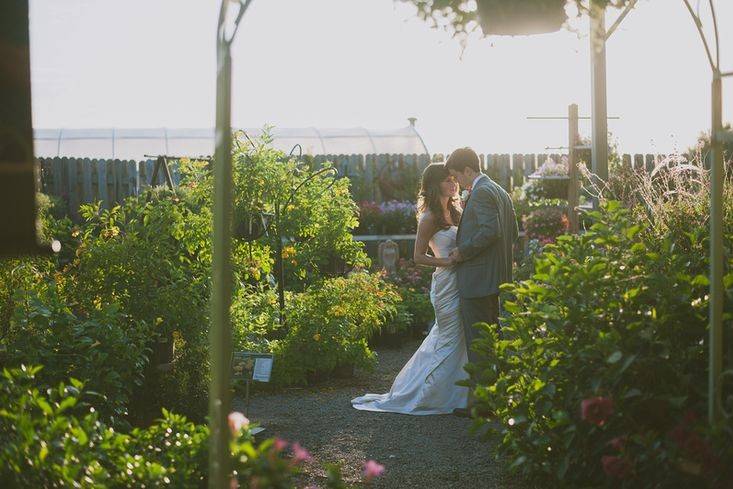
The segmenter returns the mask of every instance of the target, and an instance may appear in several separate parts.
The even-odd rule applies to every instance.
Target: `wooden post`
[[[537,155],[533,154],[524,154],[524,171],[525,177],[530,175],[535,172],[536,166],[535,159]]]
[[[517,187],[522,187],[524,180],[524,156],[521,154],[512,154],[512,190]]]
[[[94,201],[92,190],[92,163],[89,158],[85,158],[82,162],[82,183],[83,189],[82,198],[82,202],[86,203],[90,203]]]
[[[78,166],[79,160],[73,158],[68,161],[67,169],[68,185],[68,201],[69,209],[72,220],[78,221],[79,217],[78,210],[79,212],[79,199],[78,178],[79,170]]]

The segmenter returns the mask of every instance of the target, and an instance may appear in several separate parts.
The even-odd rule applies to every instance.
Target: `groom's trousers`
[[[499,309],[499,298],[498,293],[484,297],[474,298],[460,298],[461,317],[463,323],[469,362],[474,363],[478,360],[478,354],[471,349],[471,344],[473,340],[479,336],[479,331],[472,325],[482,322],[492,324],[498,323]]]

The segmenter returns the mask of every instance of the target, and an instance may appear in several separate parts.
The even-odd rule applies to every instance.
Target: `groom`
[[[456,261],[458,287],[462,320],[465,334],[469,362],[476,363],[478,356],[471,348],[472,341],[479,335],[473,325],[480,322],[497,323],[499,312],[499,288],[502,283],[512,282],[513,245],[518,236],[518,228],[512,200],[505,190],[480,170],[480,158],[471,148],[456,149],[447,160],[446,167],[462,188],[468,190],[468,195],[458,229],[456,241],[457,247],[450,255]],[[457,412],[459,416],[466,412]],[[472,403],[469,399],[469,409]]]

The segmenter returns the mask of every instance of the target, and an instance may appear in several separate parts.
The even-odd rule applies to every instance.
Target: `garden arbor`
[[[231,327],[229,315],[231,297],[231,134],[230,111],[231,79],[231,45],[240,22],[252,0],[222,0],[217,33],[217,117],[214,180],[214,228],[212,314],[211,325],[212,379],[210,395],[211,448],[209,487],[222,487],[227,483],[228,469],[226,465],[229,435],[226,429],[226,416],[229,409],[228,389],[231,352]],[[485,35],[527,35],[558,31],[567,18],[564,8],[569,1],[577,4],[580,12],[588,12],[591,26],[592,106],[593,129],[592,146],[593,171],[602,179],[608,178],[605,43],[634,5],[637,0],[477,0],[473,2],[462,0],[403,0],[412,2],[424,18],[445,17],[457,33],[467,33],[479,26]],[[713,73],[712,92],[712,166],[710,276],[710,324],[709,417],[711,422],[717,422],[723,415],[721,398],[722,376],[722,310],[724,294],[723,281],[722,211],[723,168],[721,147],[722,129],[722,78],[733,74],[721,72],[717,22],[713,2],[709,0],[712,15],[716,50],[714,57],[702,30],[700,19],[692,9],[688,0],[683,0],[700,32]],[[623,11],[611,28],[605,30],[605,11],[608,6],[623,7]]]

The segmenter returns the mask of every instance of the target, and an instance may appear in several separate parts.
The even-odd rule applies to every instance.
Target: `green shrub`
[[[32,487],[136,488],[141,487],[203,488],[207,486],[209,430],[206,425],[195,425],[182,416],[163,410],[163,417],[146,429],[135,429],[128,434],[117,432],[100,421],[96,411],[84,402],[85,395],[82,382],[73,379],[41,393],[36,386],[41,367],[23,367],[22,369],[4,370],[0,379],[0,486],[10,489]],[[310,454],[297,444],[292,444],[292,456],[286,449],[289,444],[282,440],[266,440],[256,445],[247,426],[232,435],[230,458],[233,475],[242,487],[277,488],[294,488],[302,463],[310,458]],[[335,489],[350,487],[343,483],[338,466],[328,465],[326,469],[329,477],[326,487]]]
[[[397,290],[402,299],[402,303],[410,317],[410,326],[416,331],[425,331],[430,322],[434,319],[434,310],[431,302],[429,293],[410,287],[401,287]]]
[[[271,139],[267,133],[261,139],[253,141],[244,138],[242,134],[235,134],[236,143],[232,156],[233,160],[234,224],[235,229],[245,217],[262,213],[275,214],[275,202],[281,205],[280,236],[287,240],[283,252],[286,285],[292,290],[301,290],[324,277],[336,274],[341,266],[352,267],[367,266],[369,262],[361,243],[353,240],[351,230],[358,226],[357,208],[349,193],[349,181],[345,178],[335,179],[330,172],[322,173],[314,166],[290,157],[270,146]],[[251,260],[250,266],[259,271],[256,281],[263,281],[271,270],[270,251],[276,249],[277,226],[271,222],[269,234],[251,243],[238,243],[239,249],[235,253],[235,262]],[[184,162],[182,169],[184,176],[182,186],[191,189],[195,200],[202,205],[210,207],[213,185],[213,177],[206,167],[197,162]]]
[[[673,235],[663,239],[636,223],[629,211],[609,202],[603,211],[591,214],[594,224],[583,236],[563,236],[536,258],[533,278],[507,286],[506,319],[502,327],[484,325],[482,338],[474,345],[486,358],[470,368],[477,383],[478,408],[494,413],[478,422],[499,438],[499,455],[508,456],[511,468],[528,477],[558,487],[722,487],[731,484],[733,433],[729,424],[707,432],[701,419],[707,404],[707,258],[697,248],[706,248],[705,227],[692,225],[684,236],[693,252],[681,252]],[[729,299],[733,294],[733,273],[725,275]],[[726,317],[731,318],[731,301],[727,301]],[[728,247],[733,241],[733,235],[727,235]]]
[[[71,377],[81,380],[98,396],[91,402],[105,420],[119,426],[126,426],[127,409],[134,389],[142,384],[144,370],[148,361],[147,339],[150,335],[150,328],[143,322],[133,320],[121,313],[115,304],[105,305],[86,314],[74,313],[54,287],[50,287],[41,294],[27,289],[24,304],[14,310],[14,319],[4,342],[7,347],[7,354],[2,364],[16,367],[22,364],[43,364],[46,368],[38,375],[39,387],[52,387]]]
[[[304,293],[294,295],[287,304],[286,317],[288,328],[287,336],[272,345],[276,357],[273,375],[277,382],[287,384],[306,383],[318,376],[331,374],[336,370],[357,367],[369,367],[374,364],[375,356],[368,346],[367,341],[370,336],[394,319],[398,311],[397,306],[401,300],[394,287],[387,284],[378,275],[359,272],[347,277],[328,279],[307,289]]]
[[[232,307],[233,344],[238,351],[249,351],[270,352],[273,348],[272,342],[283,336],[288,329],[280,327],[279,316],[280,310],[276,291],[268,287],[254,286],[240,287],[234,297]],[[286,293],[286,305],[292,298],[292,293]]]
[[[80,230],[81,238],[74,260],[64,268],[64,290],[70,301],[83,311],[95,311],[111,303],[118,303],[122,313],[151,326],[146,345],[152,350],[151,362],[145,374],[145,385],[137,392],[130,410],[135,421],[144,422],[153,418],[163,405],[199,419],[205,411],[208,373],[208,306],[211,258],[210,244],[211,214],[207,208],[197,209],[181,189],[176,194],[162,189],[154,189],[126,200],[124,204],[105,211],[97,205],[82,205],[81,213],[85,220]],[[157,365],[172,363],[172,369],[162,372]]]

